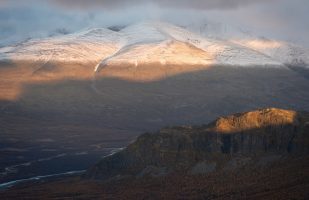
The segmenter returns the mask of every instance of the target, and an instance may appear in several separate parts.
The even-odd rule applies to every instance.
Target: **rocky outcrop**
[[[130,176],[156,175],[160,176],[169,173],[178,173],[178,172],[190,174],[211,173],[217,170],[231,170],[248,165],[261,167],[289,155],[306,155],[309,151],[309,114],[305,112],[299,112],[293,111],[270,108],[250,112],[231,115],[232,116],[222,117],[207,125],[194,127],[192,126],[185,126],[169,128],[165,128],[156,133],[147,133],[140,136],[137,140],[122,151],[105,158],[93,167],[89,169],[85,176],[89,178],[104,179],[108,179],[117,177]]]

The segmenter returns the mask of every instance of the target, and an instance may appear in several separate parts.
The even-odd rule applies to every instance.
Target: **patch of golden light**
[[[201,70],[206,69],[215,64],[215,58],[209,53],[190,45],[178,42],[173,42],[168,44],[168,48],[157,48],[159,47],[145,48],[145,44],[130,49],[130,53],[125,53],[115,58],[105,66],[103,66],[101,71],[98,73],[98,77],[114,77],[125,80],[131,81],[144,82],[155,81],[167,78],[173,76],[186,73],[195,72]],[[148,52],[144,52],[146,48]]]
[[[142,63],[149,64],[159,62],[163,64],[190,64],[188,65],[197,64],[201,64],[208,65],[213,63],[213,56],[207,52],[206,52],[191,45],[184,43],[172,41],[171,42],[163,43],[155,45],[151,44],[147,44],[137,45],[133,47],[128,51],[124,52],[119,55],[112,58],[107,64],[114,65],[119,65],[123,63],[132,63],[136,65]]]
[[[235,43],[246,46],[247,47],[258,50],[273,49],[282,47],[284,44],[281,42],[270,40],[261,39],[259,40],[256,39],[252,40],[232,40],[233,43]]]
[[[11,63],[0,63],[0,100],[16,101],[27,91],[24,89],[30,85],[51,83],[69,80],[85,80],[92,81],[95,75],[97,81],[106,78],[115,78],[128,81],[139,82],[148,82],[160,80],[173,76],[203,70],[213,66],[215,60],[212,55],[193,46],[187,44],[176,42],[167,43],[167,48],[155,47],[148,49],[143,46],[136,46],[127,53],[123,53],[120,57],[113,58],[109,64],[103,67],[99,73],[95,74],[94,69],[98,61],[88,62],[75,62],[69,59],[69,62],[56,61],[52,62],[17,60]]]
[[[93,75],[93,67],[94,63],[82,64],[61,64],[59,63],[47,66],[41,66],[40,63],[20,61],[21,62],[17,62],[6,64],[0,64],[0,100],[10,101],[14,101],[18,99],[22,95],[24,87],[28,85],[35,84],[41,84],[66,80],[68,79],[83,80],[90,80]]]
[[[211,128],[213,131],[226,134],[238,132],[263,128],[271,126],[279,126],[298,123],[296,121],[297,113],[294,111],[285,110],[273,108],[268,108],[270,109],[265,109],[257,111],[249,112],[238,115],[233,115],[226,117],[219,118],[216,122],[213,128]]]

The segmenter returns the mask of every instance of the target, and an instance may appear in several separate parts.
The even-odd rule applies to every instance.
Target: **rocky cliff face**
[[[137,140],[122,151],[105,158],[88,171],[85,176],[90,178],[105,179],[128,176],[160,176],[172,173],[199,174],[205,174],[214,172],[220,170],[232,170],[246,166],[257,167],[262,167],[277,160],[281,160],[290,155],[307,155],[309,151],[309,114],[304,112],[299,112],[271,108],[250,112],[231,115],[232,116],[222,117],[207,125],[197,127],[187,126],[169,128],[165,128],[156,133],[147,133],[140,136]]]

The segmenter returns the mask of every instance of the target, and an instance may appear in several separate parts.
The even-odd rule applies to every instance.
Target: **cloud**
[[[8,0],[0,0],[0,7],[6,6],[9,2]]]
[[[251,32],[263,36],[276,39],[296,41],[309,47],[309,24],[307,21],[309,14],[307,10],[309,4],[309,0],[202,0],[93,0],[29,0],[25,1],[15,0],[0,0],[0,46],[10,43],[17,42],[29,38],[44,37],[65,32],[74,32],[85,28],[94,27],[106,27],[114,25],[126,25],[149,19],[156,20],[166,21],[180,25],[186,25],[194,23],[198,25],[202,25],[212,21],[233,26],[239,27],[243,30],[251,30]]]
[[[83,8],[81,9],[90,8],[113,9],[124,9],[130,7],[138,6],[144,4],[149,4],[161,7],[168,8],[175,8],[198,9],[206,10],[215,9],[230,9],[238,7],[252,4],[268,2],[274,0],[51,0],[51,2],[55,3],[62,6],[69,8]]]

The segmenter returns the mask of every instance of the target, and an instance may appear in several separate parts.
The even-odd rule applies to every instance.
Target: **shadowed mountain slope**
[[[228,170],[237,168],[246,165],[252,165],[257,167],[271,161],[280,160],[280,158],[290,154],[305,155],[308,153],[308,143],[309,117],[308,113],[299,113],[294,111],[269,108],[220,118],[209,125],[195,127],[189,126],[168,128],[162,129],[157,133],[152,134],[148,133],[141,136],[124,150],[115,154],[105,158],[87,172],[86,176],[98,179],[106,179],[130,175],[137,176],[141,176],[148,174],[155,176],[159,176],[177,172],[185,173],[200,174],[209,173],[218,170]]]

